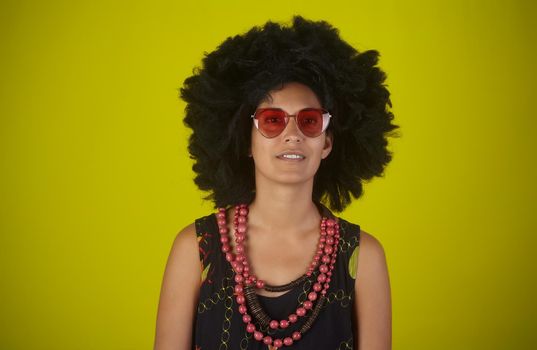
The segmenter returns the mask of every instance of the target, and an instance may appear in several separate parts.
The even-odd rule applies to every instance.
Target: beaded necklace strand
[[[236,254],[232,252],[225,208],[219,208],[216,214],[220,234],[221,250],[233,268],[235,285],[234,290],[239,311],[246,326],[246,331],[253,334],[254,339],[264,343],[271,349],[277,349],[286,346],[290,346],[295,342],[301,339],[302,335],[311,327],[326,300],[326,294],[329,287],[333,270],[337,255],[337,249],[340,236],[338,223],[332,219],[323,217],[320,224],[320,235],[316,253],[305,274],[292,282],[281,286],[274,286],[268,285],[262,280],[257,278],[251,269],[247,257],[245,244],[247,232],[247,218],[249,210],[247,203],[235,206],[234,220],[233,224],[235,233],[235,250]],[[272,292],[285,291],[290,290],[313,275],[316,270],[318,274],[316,280],[312,285],[305,301],[299,304],[295,312],[289,315],[287,319],[277,320],[272,320],[260,306],[255,289],[262,289]],[[298,331],[294,331],[290,336],[274,339],[258,330],[253,322],[252,315],[262,330],[268,326],[272,329],[284,329],[297,322],[299,317],[306,317],[308,310],[312,310],[309,317]]]

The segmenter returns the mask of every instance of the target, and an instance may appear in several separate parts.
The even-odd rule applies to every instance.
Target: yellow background
[[[395,155],[384,176],[366,185],[365,195],[340,215],[377,237],[385,247],[392,283],[394,349],[532,349],[535,343],[536,289],[535,275],[536,217],[535,113],[536,87],[535,7],[531,1],[203,1],[198,3],[177,1],[100,1],[3,1],[0,6],[1,224],[0,252],[1,272],[0,349],[152,349],[160,284],[169,249],[177,232],[196,218],[213,212],[211,203],[203,202],[192,180],[191,162],[186,151],[188,132],[182,124],[184,104],[177,98],[178,88],[204,56],[227,37],[272,20],[288,21],[294,13],[313,19],[324,19],[338,27],[343,38],[360,50],[377,48],[381,53],[381,67],[386,70],[397,122],[402,136],[390,143]]]

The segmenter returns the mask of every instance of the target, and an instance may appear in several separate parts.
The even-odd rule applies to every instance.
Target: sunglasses
[[[329,112],[321,108],[306,108],[299,111],[294,115],[290,115],[285,111],[279,108],[262,108],[256,110],[251,116],[254,120],[254,124],[261,134],[267,138],[273,138],[281,134],[289,122],[290,118],[294,117],[299,130],[306,136],[312,138],[317,137],[323,133],[328,126],[331,116]]]

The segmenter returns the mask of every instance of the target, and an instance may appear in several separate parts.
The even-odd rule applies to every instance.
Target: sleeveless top
[[[192,342],[194,350],[217,350],[230,349],[267,350],[268,346],[252,338],[253,334],[246,332],[246,326],[238,309],[234,294],[234,271],[222,252],[216,215],[214,213],[195,220],[195,224],[202,270],[200,290]],[[355,279],[360,237],[360,226],[336,217],[322,204],[316,203],[322,216],[338,220],[340,235],[337,256],[325,302],[319,314],[308,331],[302,334],[302,338],[287,348],[298,349],[331,349],[354,349],[355,338],[353,312]],[[295,312],[300,303],[306,300],[312,284],[318,273],[318,269],[315,274],[293,289],[280,296],[272,297],[258,295],[259,302],[267,314],[273,319],[280,320]],[[275,339],[289,336],[295,331],[309,318],[311,310],[304,317],[300,317],[296,323],[283,330],[269,330],[263,333]],[[252,315],[252,321],[258,330],[259,326]]]

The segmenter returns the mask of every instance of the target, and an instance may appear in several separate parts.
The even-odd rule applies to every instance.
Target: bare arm
[[[358,258],[357,277],[355,281],[355,295],[356,301],[354,310],[357,316],[356,331],[358,338],[356,350],[390,350],[392,346],[392,328],[391,295],[389,277],[384,250],[380,242],[368,233],[361,231],[360,248]]]
[[[194,223],[182,229],[175,239],[167,263],[162,284],[156,327],[154,350],[166,350],[191,349],[192,332],[200,283],[201,269],[197,239]]]

